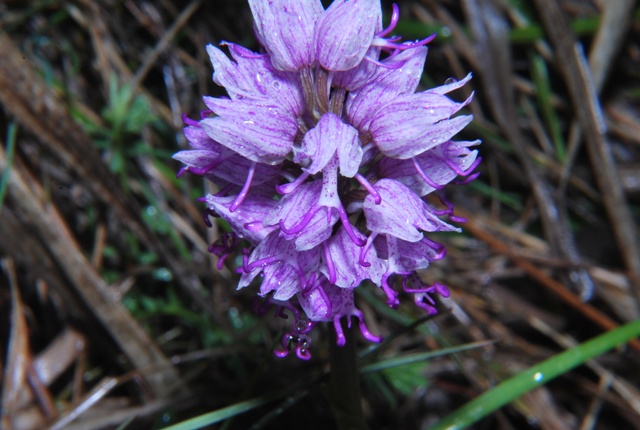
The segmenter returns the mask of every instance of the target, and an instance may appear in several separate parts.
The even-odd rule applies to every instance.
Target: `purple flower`
[[[340,345],[345,343],[341,320],[356,318],[364,338],[376,342],[382,339],[369,331],[354,299],[355,290],[369,285],[381,289],[390,307],[398,307],[401,293],[412,295],[416,304],[430,314],[437,312],[436,296],[449,297],[448,289],[440,283],[426,285],[421,276],[423,270],[446,255],[445,247],[429,238],[429,232],[461,230],[444,220],[461,222],[439,190],[462,175],[461,184],[475,179],[479,156],[471,147],[480,143],[452,140],[473,118],[458,114],[473,98],[456,103],[447,94],[465,85],[472,76],[425,91],[416,92],[427,53],[426,45],[433,37],[414,42],[401,42],[398,37],[388,38],[399,18],[398,8],[394,4],[390,27],[383,30],[379,0],[335,0],[325,12],[319,0],[248,0],[255,19],[255,32],[265,52],[256,53],[231,43],[226,43],[231,59],[215,46],[206,47],[214,67],[213,81],[227,90],[228,98],[203,97],[207,108],[198,121],[184,117],[186,136],[191,148],[173,155],[185,166],[179,171],[206,177],[220,190],[201,199],[207,206],[207,214],[225,219],[232,230],[210,246],[221,268],[228,256],[241,249],[242,257],[238,289],[247,288],[260,280],[259,295],[281,315],[293,314],[293,324],[275,355],[284,356],[293,350],[300,359],[311,358],[312,329],[318,322],[332,322]],[[437,209],[426,202],[425,196],[436,191],[446,209]]]

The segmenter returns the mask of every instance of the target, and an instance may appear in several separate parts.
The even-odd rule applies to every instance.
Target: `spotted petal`
[[[427,55],[427,47],[422,46],[406,50],[392,58],[388,62],[403,64],[398,68],[388,68],[378,67],[375,73],[362,88],[349,94],[346,105],[346,111],[351,123],[357,128],[361,130],[366,128],[373,115],[385,104],[395,99],[402,94],[412,94],[418,85]]]
[[[248,0],[253,14],[256,34],[261,44],[271,56],[274,67],[280,70],[295,71],[312,64],[315,60],[315,53],[313,47],[313,36],[316,22],[325,11],[320,0]]]
[[[298,75],[294,73],[283,72],[275,69],[271,63],[271,59],[268,54],[257,54],[236,44],[223,43],[227,45],[234,61],[230,60],[221,50],[211,44],[206,47],[214,69],[213,79],[216,84],[224,87],[231,98],[235,100],[245,98],[266,100],[272,104],[284,105],[295,116],[301,115],[305,107]]]
[[[229,207],[237,196],[229,196],[225,197],[215,196],[210,194],[206,196],[206,202],[211,210],[228,222],[233,231],[237,233],[239,237],[244,238],[255,244],[259,243],[271,232],[277,228],[273,227],[264,227],[262,221],[273,208],[277,204],[274,200],[256,193],[249,192],[248,196],[240,206],[234,212],[230,212]]]
[[[379,25],[381,18],[381,9],[380,2],[375,0],[335,0],[318,22],[314,38],[317,60],[324,68],[331,71],[343,71],[352,69],[360,64],[371,45],[376,29]]]
[[[403,95],[382,107],[374,116],[370,125],[370,131],[375,143],[382,153],[392,158],[407,159],[413,157],[449,140],[466,126],[472,120],[472,116],[459,116],[449,120],[451,116],[471,101],[472,96],[462,103],[456,103],[445,96],[437,93],[424,92],[417,94]]]
[[[345,230],[342,225],[337,231],[327,242],[327,255],[325,255],[325,264],[320,268],[328,279],[335,275],[335,280],[334,284],[342,288],[355,288],[364,281],[368,279],[379,285],[382,276],[385,272],[385,263],[377,256],[374,247],[368,247],[362,256],[363,248],[356,245]],[[366,265],[361,264],[361,259]]]
[[[367,228],[375,233],[388,234],[409,242],[417,242],[423,238],[423,231],[458,231],[460,230],[444,222],[430,211],[425,203],[410,189],[399,182],[389,179],[382,179],[375,184],[375,188],[381,196],[381,203],[376,205],[374,199],[370,194],[364,199],[363,208],[367,222]]]
[[[200,123],[209,137],[237,153],[253,161],[269,164],[276,164],[284,160],[285,156],[290,152],[298,128],[296,118],[277,106],[260,101],[218,99],[210,97],[204,97],[205,102],[209,108],[219,116],[202,120]]]
[[[446,160],[455,165],[459,171],[466,171],[474,164],[478,154],[478,150],[470,150],[467,146],[478,144],[480,141],[468,142],[457,142],[449,141],[417,156],[410,160],[402,160],[385,157],[380,163],[380,176],[397,180],[413,190],[418,196],[423,196],[435,190],[434,185],[443,186],[455,179],[458,173],[452,169]],[[417,169],[414,161],[422,171],[420,174]]]

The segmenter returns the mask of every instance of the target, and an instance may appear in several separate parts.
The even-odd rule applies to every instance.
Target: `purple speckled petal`
[[[391,179],[382,179],[374,185],[383,200],[376,206],[373,196],[369,195],[364,199],[363,208],[367,223],[367,228],[375,233],[386,234],[411,242],[416,242],[424,238],[421,231],[461,231],[446,223],[430,212],[424,202],[410,189],[401,183]]]
[[[312,64],[315,60],[313,44],[314,29],[316,22],[325,11],[320,0],[248,0],[253,14],[256,34],[261,44],[271,56],[274,67],[280,70],[295,71]]]
[[[244,185],[248,171],[252,162],[242,156],[234,154],[228,157],[214,169],[204,176],[208,178],[215,177],[237,185]],[[270,181],[279,176],[281,165],[272,165],[257,163],[252,183],[256,185]]]
[[[244,98],[259,99],[266,99],[271,103],[285,106],[296,116],[301,115],[305,107],[298,74],[279,71],[272,66],[270,57],[266,54],[262,55],[256,54],[238,45],[226,43],[235,61],[231,61],[221,50],[211,44],[206,47],[214,68],[213,81],[219,85],[225,87],[230,97],[235,100]]]
[[[374,242],[374,246],[379,257],[388,260],[389,268],[390,272],[410,272],[422,269],[426,269],[432,262],[442,259],[446,253],[444,246],[433,241],[426,237],[416,242],[410,242],[398,239],[392,236],[378,235]]]
[[[229,207],[236,197],[236,196],[221,197],[208,194],[205,201],[210,208],[229,223],[233,231],[237,233],[240,238],[245,238],[254,244],[258,244],[271,232],[277,227],[264,227],[261,222],[267,214],[273,209],[277,202],[267,197],[250,192],[241,206],[235,212],[230,212]]]
[[[363,255],[361,255],[363,248],[355,245],[342,225],[337,231],[327,242],[327,247],[328,255],[324,255],[325,263],[321,268],[322,273],[330,279],[333,273],[335,277],[334,284],[342,288],[355,288],[363,281],[368,279],[379,285],[382,276],[386,269],[384,261],[377,257],[374,247],[370,247],[366,249]],[[360,264],[361,256],[364,261],[368,263],[367,267]],[[358,236],[363,236],[357,232]]]
[[[356,67],[352,69],[340,72],[334,72],[332,83],[333,87],[343,88],[349,91],[355,91],[359,89],[369,81],[379,67],[376,63],[379,59],[381,49],[379,47],[371,46],[367,52],[362,62]]]
[[[375,0],[335,0],[317,23],[314,39],[317,59],[324,68],[331,71],[343,71],[352,69],[360,64],[372,43],[376,29],[380,27],[381,13],[380,2]]]
[[[393,100],[402,94],[413,94],[418,86],[428,51],[427,47],[422,46],[404,51],[392,58],[389,62],[398,63],[404,63],[402,67],[390,69],[378,67],[374,76],[371,77],[367,84],[357,91],[350,93],[345,106],[350,123],[360,130],[367,129],[368,122],[372,119],[372,115],[376,113],[380,107]]]
[[[418,196],[424,196],[435,190],[434,185],[441,187],[455,179],[458,174],[446,164],[445,158],[458,166],[459,170],[465,171],[471,167],[477,158],[478,150],[469,150],[468,146],[480,143],[479,141],[471,142],[456,142],[450,141],[431,149],[417,156],[412,160],[402,160],[386,157],[380,161],[379,176],[397,180],[413,190]],[[418,171],[414,163],[418,165],[424,175],[431,183],[430,185]]]
[[[280,220],[283,220],[285,226],[289,228],[293,227],[316,205],[322,185],[322,181],[317,181],[308,182],[301,185],[293,192],[284,196],[277,204],[274,209],[264,220],[264,225],[278,225]]]
[[[281,235],[288,240],[294,240],[297,250],[303,251],[313,248],[328,239],[331,235],[333,226],[339,219],[339,214],[336,209],[318,205],[318,198],[322,189],[322,181],[313,181],[301,185],[293,192],[282,198],[275,208],[265,219],[264,225],[282,225]]]
[[[459,116],[452,119],[447,119],[471,101],[472,96],[462,103],[457,103],[442,95],[435,93],[422,92],[418,94],[404,95],[387,104],[375,114],[370,124],[370,132],[377,146],[383,154],[393,158],[408,159],[449,140],[462,129],[472,120],[472,116]]]
[[[344,132],[352,132],[352,138],[357,138],[357,131],[342,122],[336,114],[331,113],[327,113],[321,117],[316,126],[307,132],[302,143],[301,149],[295,152],[294,162],[300,162],[306,159],[310,159],[311,163],[304,169],[311,174],[316,174],[323,170],[332,158],[341,141],[348,136],[342,136]]]
[[[353,315],[355,309],[354,300],[354,294],[352,289],[346,289],[337,287],[325,281],[312,291],[298,294],[298,299],[302,308],[305,312],[311,321],[333,321],[335,316],[348,316]]]
[[[336,341],[339,346],[344,346],[346,341],[341,322],[342,317],[346,317],[348,327],[351,327],[351,317],[354,316],[359,319],[359,327],[363,336],[368,340],[374,342],[380,342],[382,338],[371,333],[366,326],[363,313],[355,307],[353,289],[340,288],[324,281],[311,291],[300,292],[297,296],[299,302],[302,308],[311,321],[332,321],[336,332]]]
[[[174,154],[172,158],[183,163],[188,166],[194,167],[201,168],[210,164],[217,160],[221,154],[208,150],[184,150]]]
[[[251,254],[247,262],[249,273],[244,273],[241,278],[238,289],[248,286],[257,275],[263,273],[263,279],[260,289],[260,295],[264,296],[274,291],[273,299],[286,301],[302,289],[305,275],[319,265],[319,250],[314,250],[301,252],[296,250],[293,242],[280,237],[276,230],[265,238],[255,249]]]
[[[311,174],[316,174],[323,170],[329,163],[338,149],[340,171],[343,176],[352,177],[356,174],[362,159],[362,150],[356,129],[345,123],[335,114],[330,112],[323,115],[315,127],[306,134],[300,150],[296,151],[294,161],[299,162],[306,159],[311,159],[311,163],[304,169]]]
[[[193,149],[197,149],[213,151],[213,152],[220,153],[225,150],[224,146],[223,146],[216,142],[208,136],[202,127],[200,125],[196,126],[190,126],[184,127],[183,131],[190,145]]]
[[[261,101],[217,99],[209,97],[204,97],[204,101],[210,109],[216,113],[218,117],[203,119],[200,123],[209,137],[252,161],[269,164],[276,164],[284,160],[285,156],[290,152],[298,127],[295,117],[278,107]]]

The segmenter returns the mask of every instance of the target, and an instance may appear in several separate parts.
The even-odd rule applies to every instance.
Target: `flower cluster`
[[[472,173],[480,159],[470,147],[478,143],[450,140],[473,119],[468,115],[452,116],[471,101],[471,97],[459,104],[445,95],[463,86],[472,76],[421,92],[416,92],[432,36],[420,41],[403,42],[397,37],[388,37],[398,21],[399,10],[395,4],[389,27],[383,29],[380,0],[335,0],[325,11],[320,0],[249,0],[255,23],[255,32],[264,51],[259,54],[232,43],[224,43],[232,58],[211,44],[206,48],[214,67],[213,81],[227,90],[228,98],[203,97],[207,108],[198,121],[184,117],[184,132],[192,148],[173,155],[185,165],[179,172],[203,176],[217,185],[220,192],[202,198],[210,214],[227,220],[233,232],[224,235],[208,249],[219,257],[218,267],[243,242],[240,289],[261,278],[259,293],[285,317],[285,309],[294,315],[291,331],[284,336],[279,357],[293,351],[302,359],[310,358],[310,329],[320,321],[333,322],[339,346],[345,343],[340,318],[357,317],[363,337],[375,342],[381,340],[367,329],[362,313],[354,304],[354,290],[366,280],[382,289],[391,308],[399,306],[398,292],[392,287],[396,279],[402,291],[414,295],[416,304],[430,313],[436,313],[434,295],[448,296],[448,288],[438,283],[427,286],[415,272],[446,255],[444,247],[425,236],[425,232],[460,230],[440,218],[458,221],[450,204],[442,198],[445,209],[438,210],[425,202],[425,197],[462,175],[461,184],[478,176]]]

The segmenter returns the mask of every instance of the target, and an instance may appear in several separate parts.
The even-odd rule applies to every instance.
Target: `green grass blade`
[[[191,430],[200,429],[212,424],[217,423],[267,404],[287,396],[295,392],[295,387],[293,387],[242,402],[208,413],[190,419],[165,428],[164,430]]]
[[[442,356],[482,347],[496,342],[490,339],[489,341],[481,341],[448,348],[444,348],[424,353],[413,354],[382,361],[361,367],[360,372],[361,374],[365,374],[382,371],[387,369],[423,361]]]
[[[15,149],[15,145],[17,130],[16,124],[12,122],[8,127],[7,136],[6,161],[6,165],[5,169],[2,173],[0,180],[0,210],[2,209],[5,195],[6,195],[13,158],[14,153]]]
[[[546,360],[527,370],[518,374],[472,400],[433,426],[428,430],[458,430],[474,424],[482,418],[523,395],[580,365],[640,335],[640,319],[599,336]]]
[[[538,101],[538,105],[544,120],[549,130],[556,152],[556,156],[561,163],[564,163],[566,156],[565,142],[562,133],[562,128],[558,117],[551,103],[552,93],[549,74],[546,63],[542,57],[535,54],[531,54],[533,80],[536,87],[536,96]]]

